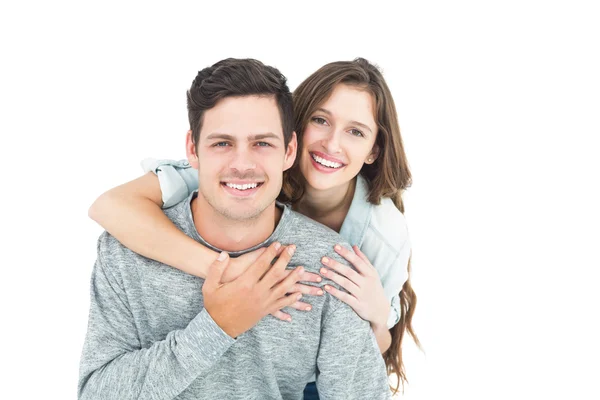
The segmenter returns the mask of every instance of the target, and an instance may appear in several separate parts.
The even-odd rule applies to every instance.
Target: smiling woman
[[[399,376],[398,385],[406,380],[402,357],[402,343],[406,332],[419,344],[411,325],[417,299],[409,280],[411,246],[403,213],[402,193],[412,182],[404,151],[394,102],[386,82],[376,66],[361,58],[352,61],[341,61],[325,65],[300,84],[294,93],[294,123],[290,130],[296,131],[299,156],[295,158],[291,150],[275,152],[273,148],[283,144],[265,136],[241,142],[236,135],[244,129],[233,121],[206,121],[202,137],[188,135],[188,159],[192,165],[167,161],[155,163],[148,171],[155,173],[141,178],[144,184],[125,184],[102,195],[90,209],[90,216],[134,251],[203,278],[217,254],[183,235],[159,210],[160,206],[174,204],[185,199],[196,187],[192,184],[199,176],[200,186],[210,185],[208,201],[233,213],[243,212],[243,208],[232,211],[247,199],[251,201],[261,192],[275,189],[284,169],[283,187],[278,200],[292,204],[293,209],[337,231],[348,242],[354,245],[354,252],[337,245],[334,250],[354,267],[348,268],[326,256],[321,259],[321,275],[345,288],[345,292],[323,284],[322,289],[351,306],[360,317],[369,322],[386,364],[388,373]],[[245,108],[251,118],[259,118],[265,112],[256,101]],[[202,170],[204,166],[218,172],[219,182],[210,182]],[[253,260],[243,259],[232,269],[243,272]],[[310,383],[304,396],[306,400],[319,397]],[[258,136],[266,132],[274,133],[279,139],[279,128],[265,125]],[[320,290],[306,286],[298,289],[305,294],[318,295]],[[298,302],[290,307],[309,312],[310,304]],[[272,315],[287,321],[291,316],[280,310]],[[284,145],[293,144],[295,154],[295,138],[283,135]],[[274,109],[272,100],[262,98],[262,107]],[[270,162],[279,167],[279,174],[271,173]],[[219,107],[228,107],[228,101],[243,101],[232,99],[221,102]],[[199,172],[192,168],[198,165],[198,158],[203,162]],[[154,235],[137,234],[153,229]],[[306,281],[321,281],[307,275]],[[135,230],[126,230],[124,226],[135,226]]]
[[[373,97],[370,93],[355,87],[344,84],[338,84],[335,88],[328,99],[312,114],[302,136],[303,149],[300,155],[300,169],[310,188],[314,190],[327,190],[332,195],[342,192],[347,193],[349,184],[365,164],[372,164],[377,156],[379,151],[375,142],[377,130],[377,125],[374,119],[373,106]]]

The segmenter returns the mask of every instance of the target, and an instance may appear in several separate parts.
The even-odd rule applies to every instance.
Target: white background
[[[415,182],[406,196],[406,212],[413,244],[413,284],[420,298],[414,324],[425,348],[425,355],[409,345],[405,351],[410,384],[405,399],[600,399],[598,292],[600,201],[598,147],[600,99],[599,15],[590,1],[406,1],[393,3],[373,0],[359,3],[303,2],[188,3],[172,2],[23,2],[0,5],[0,86],[2,193],[0,308],[3,376],[0,397],[8,399],[75,398],[79,358],[86,330],[89,296],[89,280],[100,228],[87,218],[87,209],[100,192],[142,174],[138,162],[146,157],[182,158],[187,127],[185,93],[198,70],[226,57],[254,57],[279,68],[289,79],[291,89],[324,63],[362,56],[380,65],[396,100],[405,145]]]

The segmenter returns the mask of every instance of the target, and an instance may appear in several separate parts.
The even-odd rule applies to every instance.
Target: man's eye
[[[229,143],[225,142],[219,142],[212,145],[215,147],[225,147],[229,145]]]
[[[262,147],[270,147],[271,145],[269,143],[265,142],[256,142],[257,146]]]

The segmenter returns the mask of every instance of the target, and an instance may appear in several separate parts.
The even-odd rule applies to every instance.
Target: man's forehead
[[[214,132],[206,135],[206,140],[229,140],[233,141],[243,139],[247,139],[248,141],[273,140],[282,140],[282,135],[271,132],[259,133],[252,133],[236,135],[227,133],[218,132]]]
[[[244,96],[242,97],[228,97],[219,101],[214,107],[206,111],[204,115],[201,132],[201,137],[213,139],[222,136],[229,135],[230,139],[245,140],[275,138],[283,139],[283,132],[281,118],[278,106],[273,96]]]

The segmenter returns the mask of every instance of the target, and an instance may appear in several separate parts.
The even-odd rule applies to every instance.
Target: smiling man
[[[89,325],[81,361],[79,385],[79,399],[301,399],[306,385],[316,373],[321,399],[389,399],[390,395],[384,363],[370,327],[347,305],[328,293],[314,297],[310,314],[290,309],[291,322],[283,322],[267,314],[298,301],[298,293],[285,296],[300,278],[303,268],[314,273],[320,268],[320,258],[325,254],[347,265],[332,249],[334,244],[344,242],[338,234],[276,202],[282,183],[282,173],[294,163],[297,145],[293,124],[291,96],[284,77],[278,71],[255,60],[227,59],[199,72],[188,93],[190,128],[186,142],[188,161],[198,171],[199,189],[182,202],[165,210],[165,214],[185,234],[222,255],[213,264],[205,280],[136,254],[105,232],[98,241],[98,257],[92,274]],[[265,246],[269,247],[248,270],[232,282],[222,283],[221,278],[230,256],[235,257]]]

